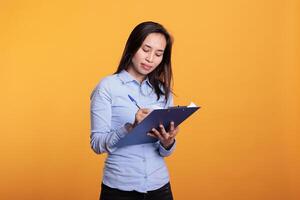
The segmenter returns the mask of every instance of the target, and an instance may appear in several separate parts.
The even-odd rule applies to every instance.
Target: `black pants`
[[[102,187],[100,196],[100,200],[173,200],[173,197],[171,189],[170,183],[168,183],[162,187],[156,190],[150,191],[146,193],[142,193],[135,191],[124,191],[108,187],[102,183]]]

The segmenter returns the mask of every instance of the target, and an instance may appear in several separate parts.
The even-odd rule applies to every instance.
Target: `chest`
[[[122,89],[118,89],[120,90],[114,92],[114,95],[112,99],[112,108],[111,106],[112,114],[112,118],[113,122],[125,123],[128,122],[134,122],[135,117],[135,113],[138,111],[138,107],[136,106],[134,102],[132,102],[128,96],[129,95],[134,98],[138,105],[142,108],[147,108],[152,109],[160,107],[160,108],[164,108],[165,106],[165,99],[164,97],[160,97],[159,101],[156,94],[153,90],[146,93],[142,91],[137,89],[133,90],[128,88],[124,88]]]

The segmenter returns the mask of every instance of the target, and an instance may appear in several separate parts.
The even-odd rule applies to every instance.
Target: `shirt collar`
[[[148,85],[152,88],[153,88],[152,83],[151,85],[148,75],[146,79],[147,80],[145,80]]]
[[[132,81],[136,81],[127,71],[123,69],[122,71],[118,73],[118,76],[124,84]]]
[[[134,79],[134,77],[128,73],[124,68],[119,74],[118,72],[118,75],[121,80],[124,84],[129,82],[136,81],[138,84],[138,81]],[[145,80],[148,85],[152,88],[153,88],[152,84],[151,84],[149,79],[147,75],[147,78]]]

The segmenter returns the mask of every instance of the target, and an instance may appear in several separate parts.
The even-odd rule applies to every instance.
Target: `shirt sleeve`
[[[100,82],[98,86],[96,87],[92,93],[91,98],[90,116],[91,118],[91,128],[90,143],[91,147],[95,153],[99,154],[104,153],[110,153],[117,149],[116,145],[119,140],[125,136],[128,132],[124,125],[113,129],[111,127],[111,115],[112,117],[111,108],[112,101],[111,97],[111,93],[108,86],[108,82],[104,78],[104,80]]]
[[[164,148],[162,144],[158,141],[159,145],[159,153],[162,157],[166,157],[171,155],[174,151],[176,146],[176,138],[174,143],[173,143],[171,148],[167,149]],[[173,95],[170,93],[168,100],[166,104],[165,108],[167,108],[171,106],[173,106]]]

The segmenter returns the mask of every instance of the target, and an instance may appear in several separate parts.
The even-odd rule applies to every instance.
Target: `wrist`
[[[126,123],[124,126],[128,133],[129,132],[133,129],[133,124],[129,123]]]
[[[171,142],[165,143],[161,143],[163,147],[167,150],[170,150],[174,144],[175,143],[175,139],[174,138]]]

